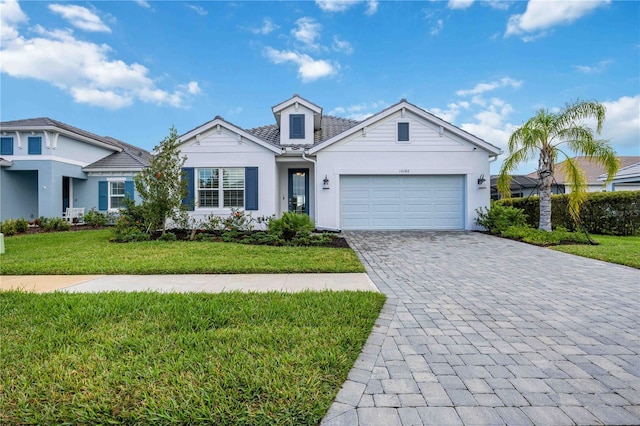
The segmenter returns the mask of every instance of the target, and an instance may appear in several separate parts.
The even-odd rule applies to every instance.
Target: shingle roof
[[[537,179],[528,176],[522,175],[512,175],[511,178],[510,189],[534,188],[538,186],[538,182]],[[490,179],[490,183],[492,187],[497,186],[497,181],[498,175],[492,175]]]
[[[341,133],[358,124],[360,122],[353,120],[339,117],[324,115],[322,117],[320,129],[314,132],[314,145],[321,143]],[[245,130],[249,133],[275,146],[280,146],[280,130],[276,124],[263,126]]]
[[[0,122],[0,128],[10,127],[11,128],[20,128],[55,127],[77,135],[92,139],[115,148],[116,152],[85,167],[90,170],[98,168],[102,169],[123,170],[137,170],[142,168],[148,166],[152,156],[149,152],[143,149],[111,137],[98,135],[53,119],[45,117]]]
[[[595,184],[600,185],[603,183],[597,180],[599,176],[606,173],[604,166],[584,156],[578,156],[574,158],[585,173],[588,184]],[[567,180],[565,174],[562,169],[562,166],[566,160],[555,164],[554,171],[554,175],[556,182],[560,184],[567,183]],[[621,168],[640,162],[640,156],[619,156],[618,158]],[[525,176],[529,177],[537,178],[537,170]]]
[[[618,171],[614,177],[614,180],[619,179],[637,178],[640,177],[640,162],[638,162],[625,167],[621,167]],[[599,180],[605,180],[607,176],[606,174],[602,174],[599,176]]]

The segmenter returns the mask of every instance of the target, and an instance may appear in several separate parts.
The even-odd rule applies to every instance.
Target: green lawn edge
[[[22,235],[5,238],[5,253],[0,256],[0,273],[4,275],[61,275],[132,274],[137,275],[168,274],[313,273],[361,273],[366,271],[353,250],[344,248],[302,247],[277,247],[215,242],[177,241],[168,242],[160,241],[122,243],[110,243],[111,230],[93,230]]]
[[[588,258],[590,258],[640,269],[640,236],[620,236],[590,235],[599,245],[562,245],[550,247],[551,249]]]

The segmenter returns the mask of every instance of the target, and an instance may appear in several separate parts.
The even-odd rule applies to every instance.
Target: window
[[[305,139],[305,118],[304,114],[291,114],[290,117],[290,139]]]
[[[109,209],[119,209],[124,207],[125,189],[125,181],[110,181],[109,184]]]
[[[398,124],[397,122],[398,128],[397,138],[398,142],[408,142],[409,140],[409,123],[407,122],[399,122]]]
[[[11,137],[2,137],[0,143],[0,155],[13,155],[13,138]]]
[[[207,168],[197,170],[197,180],[196,184],[197,198],[197,206],[209,208],[240,208],[244,207],[245,168]]]
[[[40,137],[28,137],[28,154],[31,155],[41,155],[42,151],[42,138]]]

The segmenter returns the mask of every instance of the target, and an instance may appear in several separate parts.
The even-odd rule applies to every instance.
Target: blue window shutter
[[[258,210],[258,196],[259,192],[258,181],[258,167],[245,167],[245,210]]]
[[[304,114],[290,114],[290,139],[305,139],[305,118]]]
[[[3,137],[1,138],[0,147],[0,155],[13,155],[13,138],[11,137]]]
[[[398,141],[409,141],[409,123],[404,122],[406,123],[398,123]]]
[[[124,187],[125,193],[125,198],[128,198],[132,200],[134,199],[134,181],[126,181],[124,182],[125,188]]]
[[[29,137],[28,140],[28,154],[31,155],[41,155],[42,151],[42,138],[40,137]]]
[[[103,211],[109,210],[108,209],[108,182],[106,181],[99,181],[98,184],[99,199],[98,202],[98,210]]]
[[[195,181],[195,172],[194,168],[186,167],[183,170],[183,177],[187,182],[187,198],[183,199],[182,203],[187,206],[188,210],[193,211],[195,208],[195,191],[194,187]]]

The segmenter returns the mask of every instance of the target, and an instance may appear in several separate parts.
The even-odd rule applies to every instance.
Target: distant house
[[[513,175],[510,186],[511,196],[513,198],[535,196],[539,196],[539,188],[538,179],[523,175]],[[491,200],[497,200],[503,198],[499,192],[497,186],[497,175],[491,175]],[[564,185],[552,184],[552,194],[560,194],[564,193]]]
[[[640,162],[624,167],[620,168],[617,173],[609,184],[607,184],[607,191],[617,191],[640,190]],[[607,174],[603,174],[598,177],[598,180],[603,182],[607,179]]]
[[[24,218],[30,220],[41,216],[50,217],[61,217],[68,208],[94,208],[104,211],[119,209],[126,194],[136,197],[134,193],[133,176],[149,164],[151,155],[148,151],[109,137],[103,137],[49,118],[34,118],[30,119],[0,122],[0,221],[12,218]]]
[[[583,156],[578,156],[573,158],[575,159],[584,172],[588,183],[587,188],[587,192],[597,192],[609,190],[604,184],[603,180],[599,180],[599,177],[604,174],[606,175],[606,169],[601,165]],[[565,162],[561,162],[554,165],[554,173],[555,183],[564,186],[565,193],[571,193],[571,186],[566,178],[565,174],[562,167]],[[620,169],[640,162],[640,156],[619,156],[618,158],[620,165]],[[537,172],[533,172],[525,176],[530,178],[537,179]]]
[[[294,96],[270,108],[276,123],[252,129],[244,129],[218,116],[182,135],[180,149],[186,157],[185,167],[193,217],[201,219],[209,215],[229,215],[232,208],[244,209],[258,216],[280,215],[288,210],[308,214],[319,228],[348,230],[365,229],[473,229],[476,209],[489,204],[490,193],[483,176],[489,176],[489,162],[501,153],[500,149],[404,100],[362,121],[356,121],[324,114],[321,107],[299,96]]]

